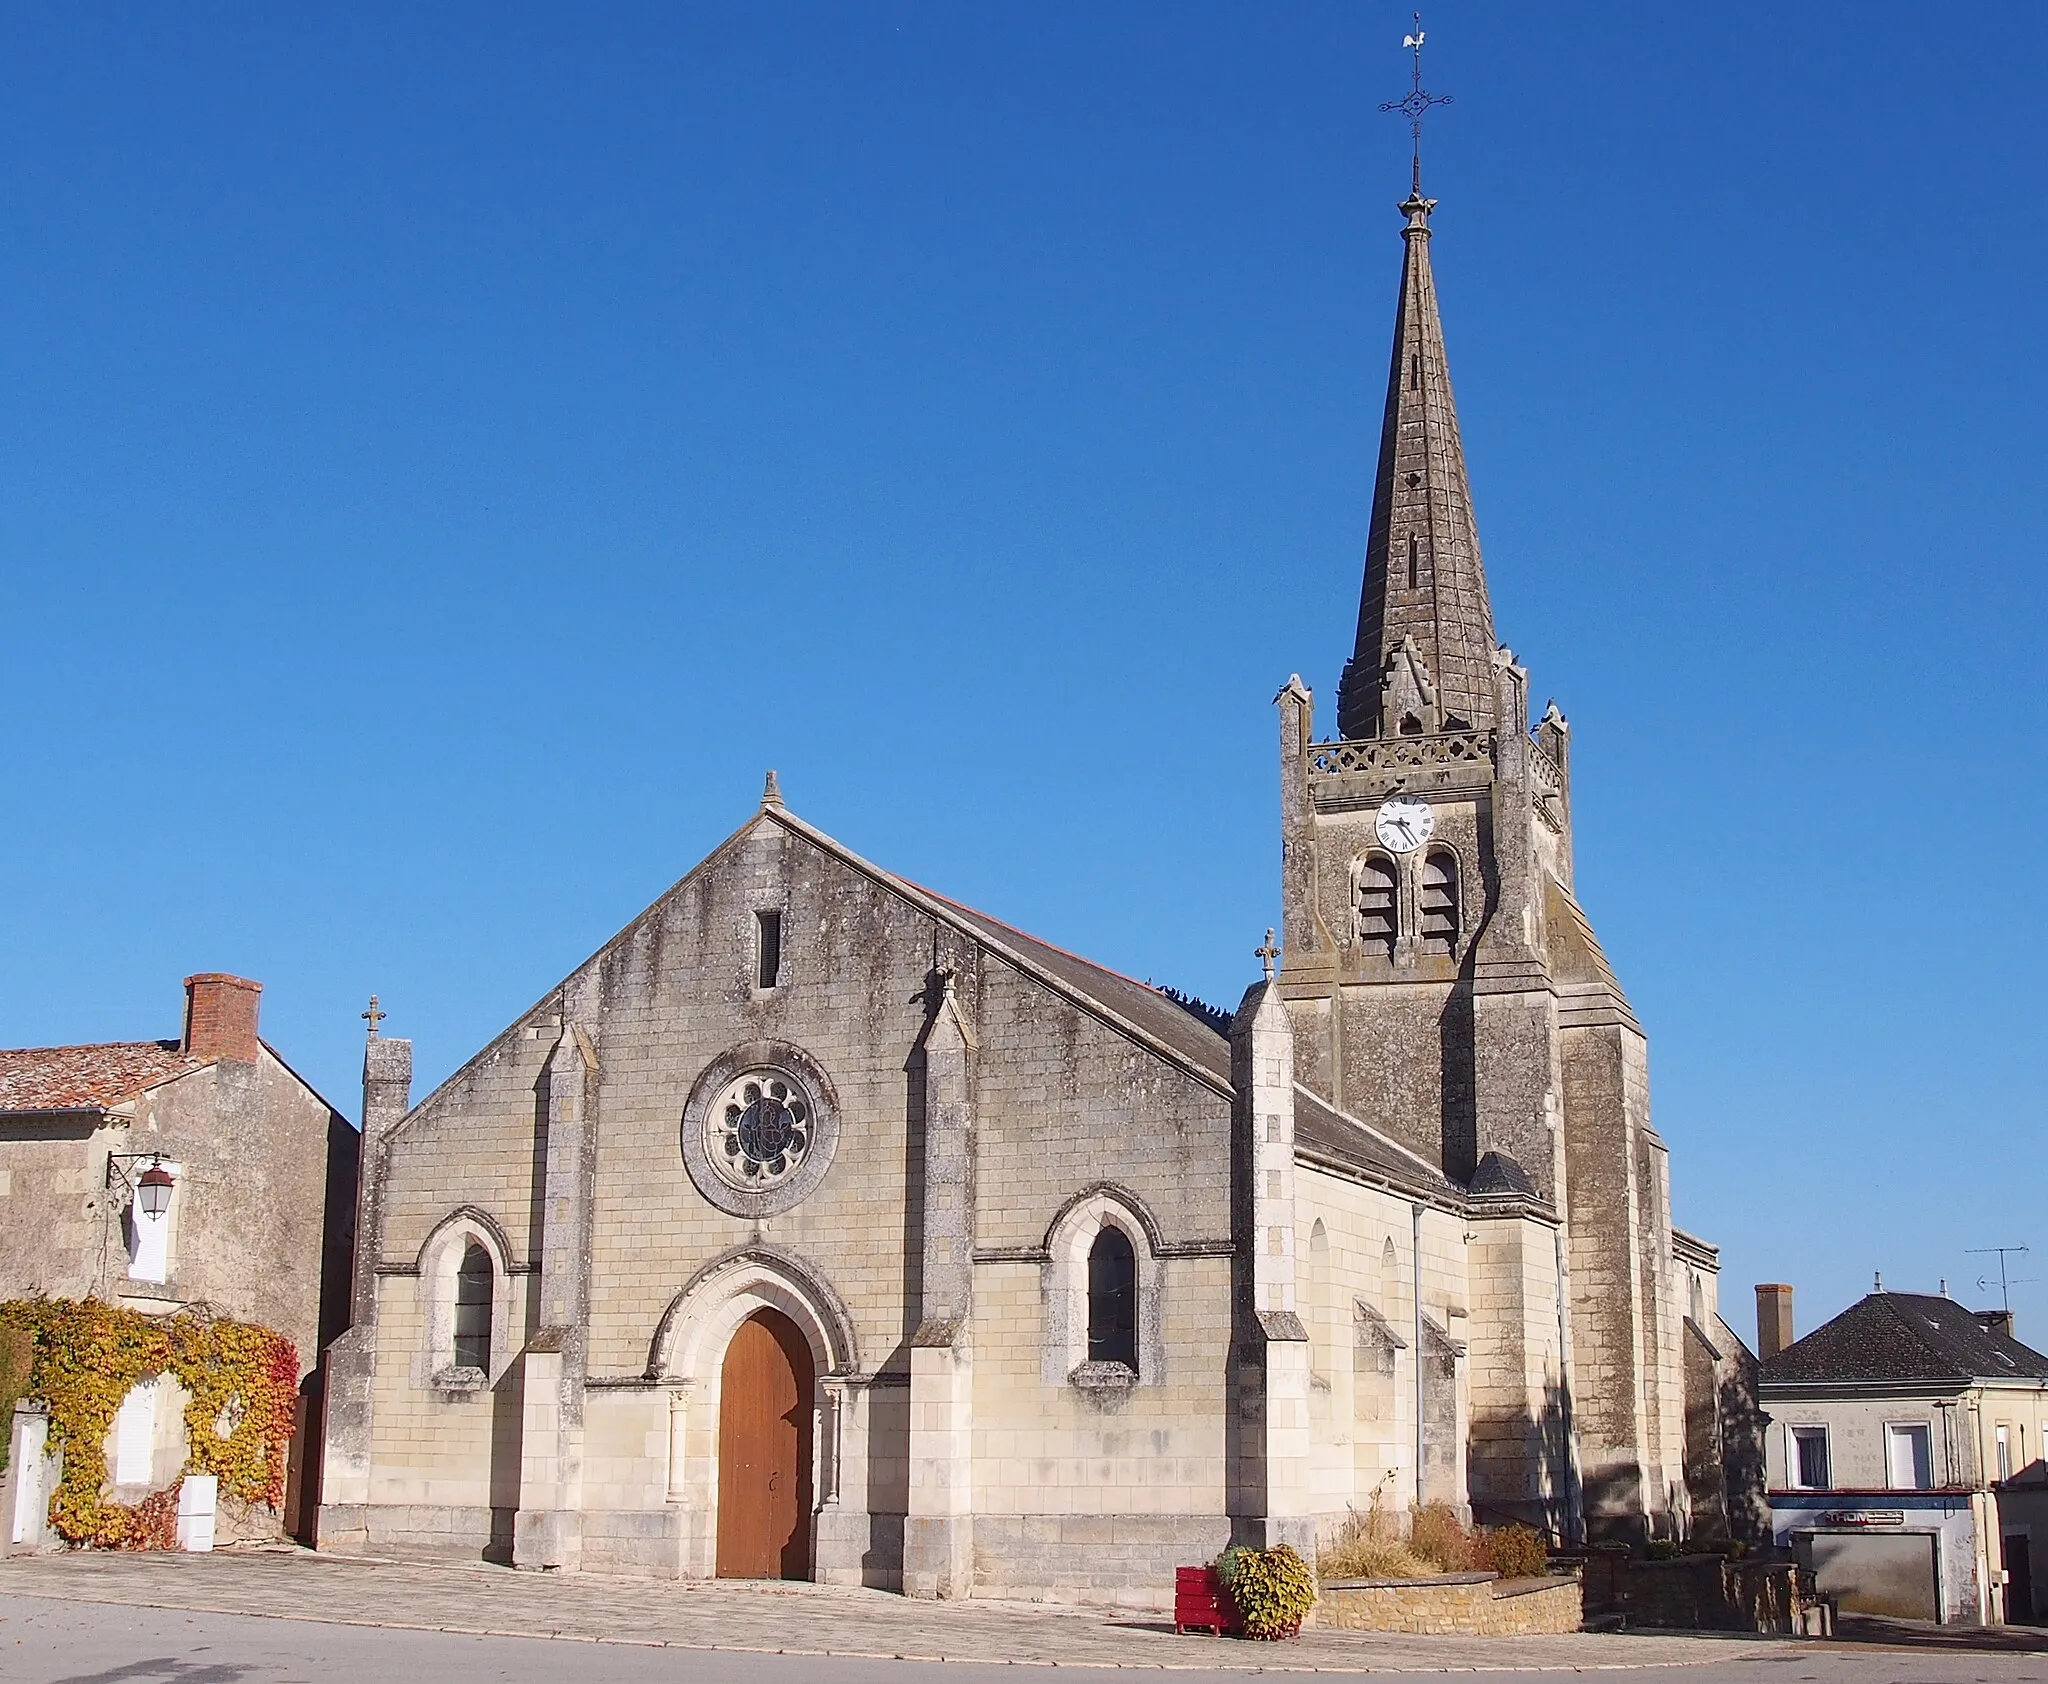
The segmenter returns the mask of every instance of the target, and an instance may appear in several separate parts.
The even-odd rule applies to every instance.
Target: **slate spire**
[[[1429,257],[1431,200],[1417,187],[1403,205],[1405,252],[1356,643],[1339,685],[1339,733],[1349,739],[1493,726],[1495,722],[1492,620]]]

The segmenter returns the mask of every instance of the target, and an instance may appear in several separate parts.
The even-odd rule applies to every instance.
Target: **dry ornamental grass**
[[[1348,1579],[1410,1579],[1473,1571],[1494,1571],[1505,1577],[1537,1576],[1547,1571],[1547,1553],[1541,1535],[1522,1525],[1482,1530],[1466,1527],[1447,1503],[1426,1504],[1411,1514],[1406,1527],[1376,1499],[1364,1512],[1353,1509],[1335,1537],[1317,1553],[1318,1574],[1324,1581]]]

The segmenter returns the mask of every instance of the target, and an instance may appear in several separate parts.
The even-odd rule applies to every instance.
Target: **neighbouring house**
[[[2048,1612],[2035,1587],[2037,1541],[2048,1542],[2048,1469],[2041,1456],[2048,1427],[2048,1357],[2015,1339],[2010,1311],[1973,1311],[1944,1296],[1875,1290],[1804,1338],[1793,1338],[1792,1287],[1769,1283],[1756,1287],[1771,1526],[1776,1542],[1793,1550],[1844,1610],[1968,1623],[2029,1622]]]
[[[1724,1530],[1743,1503],[1704,1464],[1743,1425],[1705,1419],[1743,1379],[1741,1348],[1712,1315],[1715,1248],[1673,1231],[1669,1152],[1651,1121],[1646,1036],[1574,890],[1571,727],[1495,637],[1431,272],[1433,199],[1403,203],[1402,264],[1355,642],[1319,739],[1315,696],[1296,676],[1276,695],[1280,930],[1234,1014],[1128,978],[874,865],[788,809],[774,778],[731,837],[416,1104],[408,1042],[372,1035],[365,1060],[365,1171],[352,1326],[334,1352],[320,1545],[671,1576],[813,1577],[931,1594],[1155,1599],[1230,1541],[1311,1548],[1359,1506],[1437,1501],[1567,1538],[1682,1539],[1703,1500]]]
[[[221,973],[186,978],[182,1033],[175,1039],[0,1050],[0,1297],[98,1298],[155,1314],[195,1305],[284,1333],[298,1349],[309,1440],[318,1443],[319,1356],[347,1324],[360,1136],[352,1125],[280,1058],[258,1033],[261,984]],[[169,1483],[182,1459],[179,1416],[146,1384],[129,1395],[112,1436],[110,1477],[118,1490],[135,1492]],[[288,1519],[308,1522],[317,1496],[318,1456],[295,1451]]]

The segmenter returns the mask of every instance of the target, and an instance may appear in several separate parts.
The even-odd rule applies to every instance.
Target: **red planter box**
[[[1178,1635],[1193,1630],[1206,1630],[1219,1636],[1239,1631],[1241,1623],[1231,1598],[1211,1567],[1182,1567],[1176,1569],[1175,1626]]]

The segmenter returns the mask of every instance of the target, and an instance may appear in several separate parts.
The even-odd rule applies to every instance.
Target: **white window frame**
[[[1994,1460],[1997,1471],[1996,1476],[1999,1482],[2009,1481],[2012,1477],[2013,1468],[2010,1424],[1999,1421],[1994,1428]]]
[[[1933,1450],[1933,1425],[1925,1421],[1887,1421],[1884,1426],[1885,1473],[1887,1490],[1928,1490],[1934,1488]],[[1897,1442],[1910,1440],[1910,1436],[1917,1433],[1925,1451],[1926,1483],[1902,1483],[1897,1479],[1894,1449]]]
[[[1787,1426],[1787,1487],[1796,1490],[1826,1490],[1835,1488],[1830,1427],[1825,1423],[1795,1423]],[[1800,1451],[1800,1435],[1814,1433],[1820,1435],[1829,1484],[1811,1485],[1804,1480]]]

